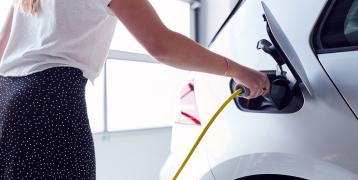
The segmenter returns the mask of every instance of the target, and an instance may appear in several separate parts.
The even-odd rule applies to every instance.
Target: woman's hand
[[[234,66],[231,71],[234,71],[231,73],[232,77],[236,83],[241,84],[248,88],[250,91],[250,95],[244,98],[250,99],[265,95],[270,92],[270,82],[266,74],[263,73],[249,68],[235,63]]]

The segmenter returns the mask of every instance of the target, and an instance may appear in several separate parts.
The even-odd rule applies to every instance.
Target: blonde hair
[[[20,5],[24,13],[34,15],[39,11],[40,7],[40,0],[20,0]]]

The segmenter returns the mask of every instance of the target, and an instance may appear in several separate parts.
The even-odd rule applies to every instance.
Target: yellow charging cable
[[[212,117],[201,133],[197,139],[195,143],[188,154],[173,178],[173,180],[176,180],[187,163],[197,147],[200,143],[203,137],[212,124],[216,119],[217,117],[227,105],[231,100],[235,98],[235,97],[244,93],[244,89],[242,88],[238,88],[220,107]]]

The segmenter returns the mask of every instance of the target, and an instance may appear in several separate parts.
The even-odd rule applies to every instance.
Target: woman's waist
[[[36,68],[28,69],[23,69],[19,68],[3,73],[0,67],[0,82],[2,86],[7,86],[9,87],[16,86],[18,90],[22,87],[27,88],[38,88],[40,89],[46,87],[50,87],[54,88],[67,90],[74,89],[84,89],[88,79],[84,77],[82,71],[78,68],[67,65],[57,65],[55,66],[44,66]]]

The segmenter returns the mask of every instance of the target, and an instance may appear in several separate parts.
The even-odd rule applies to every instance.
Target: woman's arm
[[[3,54],[8,42],[11,30],[12,25],[13,13],[13,7],[11,7],[8,13],[7,17],[3,26],[2,27],[0,26],[1,30],[0,28],[0,61],[3,56]]]
[[[152,56],[162,63],[185,70],[196,71],[220,75],[226,75],[233,78],[237,82],[242,84],[249,88],[251,92],[249,98],[253,98],[268,93],[270,85],[266,75],[262,73],[240,65],[230,60],[226,61],[226,58],[210,51],[188,38],[178,33],[169,30],[162,22],[153,8],[147,0],[112,0],[109,6],[116,15],[134,36],[147,50]]]

